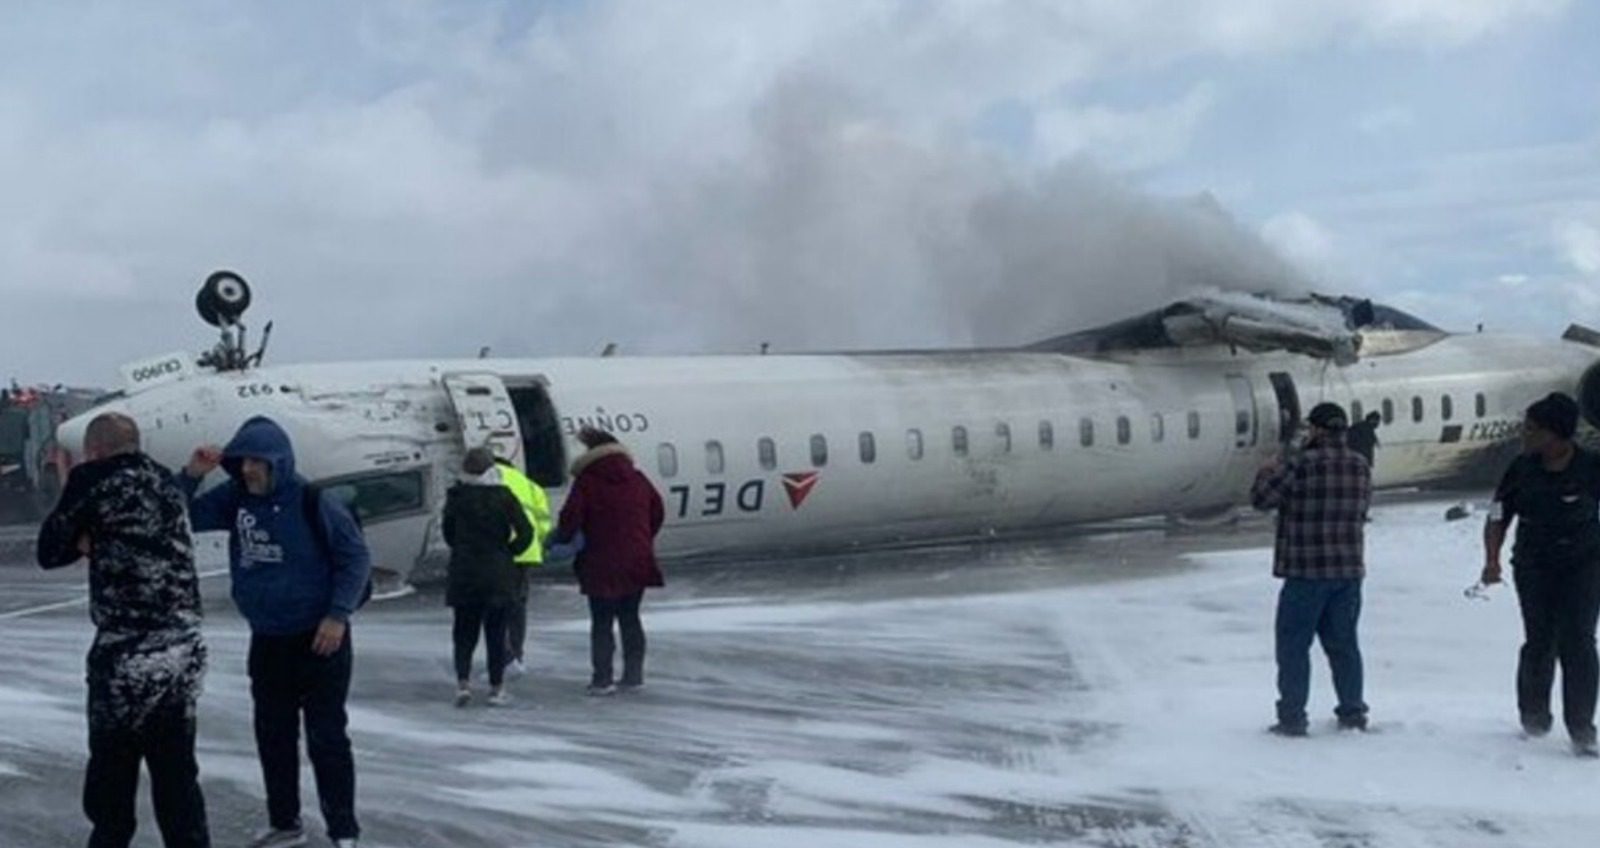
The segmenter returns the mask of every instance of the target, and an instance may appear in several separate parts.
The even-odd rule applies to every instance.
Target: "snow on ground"
[[[651,686],[636,698],[585,699],[586,621],[569,585],[541,586],[534,610],[533,678],[516,684],[520,703],[505,711],[451,708],[446,612],[432,593],[369,608],[356,628],[358,667],[352,712],[368,846],[416,846],[996,846],[1590,846],[1600,831],[1600,765],[1570,757],[1561,738],[1527,742],[1516,736],[1512,681],[1519,627],[1514,596],[1501,588],[1485,603],[1462,596],[1480,564],[1477,522],[1444,523],[1441,502],[1384,506],[1373,524],[1363,632],[1375,732],[1357,736],[1332,729],[1332,689],[1320,659],[1315,671],[1313,738],[1287,741],[1265,734],[1274,702],[1271,627],[1274,598],[1265,525],[1176,535],[1148,532],[928,552],[872,554],[679,575],[647,603]],[[0,621],[0,845],[30,848],[78,843],[86,832],[75,806],[83,756],[81,657],[88,634],[81,607]],[[213,585],[207,592],[214,662],[202,708],[202,768],[219,845],[236,844],[259,823],[259,780],[250,740],[241,625]],[[0,611],[67,596],[68,582],[0,568]]]

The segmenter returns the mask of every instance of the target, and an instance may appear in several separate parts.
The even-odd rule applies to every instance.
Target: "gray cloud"
[[[0,375],[106,381],[119,360],[208,340],[188,311],[193,288],[212,267],[236,267],[258,284],[259,318],[277,318],[279,359],[468,354],[490,342],[502,353],[590,352],[609,339],[637,351],[743,348],[765,339],[792,348],[1021,341],[1153,304],[1192,284],[1269,285],[1292,278],[1287,267],[1210,203],[1154,199],[1136,191],[1137,177],[1098,171],[1093,160],[1149,168],[1180,154],[1219,91],[1204,87],[1123,113],[1078,96],[1079,84],[1198,56],[1246,56],[1358,39],[1405,45],[1459,42],[1562,4],[1525,1],[1262,4],[1254,2],[1073,4],[751,3],[710,0],[691,14],[663,3],[619,2],[529,10],[513,3],[279,4],[253,12],[172,4],[19,5],[0,39],[0,249]],[[1037,112],[1044,137],[986,149],[973,141],[974,121],[1001,101]]]

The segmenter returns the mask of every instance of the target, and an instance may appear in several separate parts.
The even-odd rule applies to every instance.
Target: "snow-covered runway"
[[[1559,737],[1531,743],[1517,738],[1511,682],[1519,629],[1513,595],[1501,588],[1486,604],[1462,597],[1479,564],[1477,521],[1445,524],[1443,502],[1384,505],[1374,517],[1363,632],[1375,732],[1356,736],[1332,730],[1330,683],[1317,661],[1312,739],[1287,741],[1266,735],[1274,699],[1270,624],[1277,583],[1269,577],[1267,525],[1177,534],[1141,531],[1048,541],[721,567],[668,576],[672,586],[647,600],[650,686],[642,695],[586,699],[587,624],[574,588],[561,581],[538,587],[533,613],[532,676],[516,685],[517,705],[505,710],[451,707],[447,612],[432,592],[369,607],[358,622],[352,722],[367,846],[1150,846],[1589,846],[1600,831],[1600,764],[1573,759]],[[45,848],[79,844],[87,832],[76,804],[84,750],[82,655],[91,632],[81,607],[0,620],[0,847]],[[218,846],[239,845],[262,818],[242,659],[246,633],[214,580],[207,590],[213,664],[202,703],[201,764]],[[83,579],[0,567],[0,614],[71,598]],[[159,845],[147,815],[137,845]]]

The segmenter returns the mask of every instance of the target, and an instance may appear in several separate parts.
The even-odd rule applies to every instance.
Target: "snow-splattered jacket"
[[[125,454],[81,465],[72,470],[57,507],[43,523],[38,541],[38,561],[45,569],[66,566],[81,558],[80,541],[88,544],[91,618],[98,629],[88,656],[90,720],[94,726],[137,727],[158,704],[187,701],[191,708],[199,693],[207,655],[200,633],[201,603],[184,497],[168,470],[142,454]]]

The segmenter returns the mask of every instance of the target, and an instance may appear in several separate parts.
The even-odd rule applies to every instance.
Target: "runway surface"
[[[1517,737],[1511,682],[1520,632],[1514,597],[1502,588],[1483,603],[1462,596],[1480,561],[1477,520],[1446,524],[1443,501],[1385,504],[1374,515],[1363,637],[1376,732],[1357,736],[1332,730],[1330,683],[1317,658],[1312,739],[1282,740],[1265,734],[1274,701],[1271,623],[1277,583],[1269,577],[1270,526],[1263,521],[1202,531],[1130,530],[1056,539],[678,569],[646,603],[650,686],[638,696],[587,699],[587,619],[575,587],[555,574],[535,590],[530,677],[515,683],[512,708],[453,708],[447,611],[435,591],[370,606],[358,617],[352,718],[366,846],[1017,846],[1451,846],[1586,846],[1600,830],[1600,764],[1575,760],[1557,737],[1531,743]],[[88,833],[77,804],[85,752],[82,659],[92,632],[81,603],[83,570],[43,574],[21,562],[0,571],[0,846],[46,848],[81,844]],[[205,581],[212,666],[202,703],[201,764],[217,846],[241,845],[263,819],[242,657],[248,635],[226,598],[226,576]],[[159,845],[146,807],[137,846]],[[304,781],[308,818],[319,835],[309,769]]]

